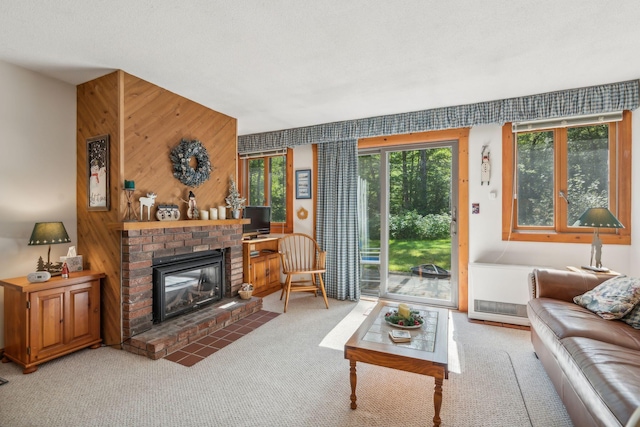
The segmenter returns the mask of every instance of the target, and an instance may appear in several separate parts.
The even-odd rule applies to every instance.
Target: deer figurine
[[[147,216],[149,221],[150,219],[150,212],[151,206],[155,205],[155,200],[157,196],[156,193],[147,193],[147,197],[141,197],[139,198],[140,208],[140,218],[142,221],[143,215],[143,207],[146,206],[147,208]]]

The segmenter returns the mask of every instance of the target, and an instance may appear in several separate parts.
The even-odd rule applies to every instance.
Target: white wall
[[[293,203],[294,215],[294,232],[307,234],[314,237],[315,222],[314,213],[314,205],[317,195],[312,193],[312,199],[295,199],[295,188],[293,194],[294,199]],[[312,145],[305,145],[303,146],[299,146],[294,149],[294,162],[293,166],[294,170],[305,169],[311,169],[313,178],[318,171],[313,170],[313,160]],[[307,218],[303,220],[297,217],[298,212],[300,208],[304,208],[308,213]],[[294,178],[294,186],[295,184],[295,176]]]
[[[60,255],[65,255],[69,246],[77,243],[76,188],[76,91],[75,86],[55,80],[4,62],[0,61],[0,184],[0,277],[7,278],[23,276],[35,270],[38,257],[42,256],[46,260],[48,246],[27,246],[35,222],[50,221],[63,221],[72,242],[68,245],[52,245],[51,258],[57,261]],[[3,290],[0,286],[0,348],[4,348],[4,327]]]
[[[469,147],[469,203],[480,203],[480,214],[471,214],[471,206],[468,207],[470,213],[469,234],[469,262],[499,263],[546,266],[564,269],[567,265],[578,266],[589,264],[590,255],[590,244],[550,243],[502,241],[501,235],[502,205],[501,183],[502,173],[501,126],[493,125],[471,128]],[[637,229],[640,225],[637,214],[640,201],[632,195],[633,201],[632,213],[633,217],[632,245],[604,245],[602,255],[603,264],[612,269],[630,275],[640,275],[640,266],[632,262],[640,254]],[[491,156],[492,178],[489,185],[481,185],[480,172],[482,145],[490,146]],[[633,187],[637,188],[640,168],[640,154],[637,147],[640,142],[637,131],[633,137]],[[640,111],[636,111],[633,120],[633,127],[640,130]],[[494,190],[497,194],[497,199],[490,199],[489,193]]]

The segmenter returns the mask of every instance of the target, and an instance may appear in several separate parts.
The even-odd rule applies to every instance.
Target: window
[[[293,198],[293,174],[292,169],[293,157],[292,150],[288,149],[285,154],[279,153],[271,155],[251,156],[240,160],[240,173],[243,196],[247,198],[247,205],[258,206],[271,206],[271,232],[276,233],[289,233],[293,231],[293,218],[292,214]]]
[[[503,128],[503,209],[502,228],[503,240],[570,242],[591,242],[593,229],[573,226],[586,208],[606,206],[624,225],[624,229],[601,229],[601,239],[606,243],[630,244],[631,217],[630,213],[631,195],[631,112],[624,111],[621,121],[590,124],[582,124],[530,130],[517,126],[516,132],[509,122]]]

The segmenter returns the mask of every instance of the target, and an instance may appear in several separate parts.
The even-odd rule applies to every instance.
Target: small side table
[[[579,267],[571,266],[567,266],[566,268],[571,271],[576,272],[586,273],[604,276],[611,276],[609,277],[617,276],[621,275],[621,273],[611,270],[607,272],[596,272],[591,270],[585,269]]]

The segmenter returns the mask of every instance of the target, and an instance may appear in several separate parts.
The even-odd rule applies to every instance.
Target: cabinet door
[[[268,266],[266,274],[267,277],[266,280],[269,287],[280,286],[280,258],[278,254],[273,254],[268,257]]]
[[[65,343],[70,346],[80,345],[84,343],[99,339],[99,324],[100,318],[99,295],[99,281],[94,281],[68,287],[67,302],[65,321]]]
[[[30,349],[29,362],[36,362],[60,351],[65,346],[64,333],[65,326],[64,324],[65,288],[55,288],[31,293],[29,297],[30,305],[30,334],[29,345]]]
[[[258,258],[254,258],[251,263],[252,275],[252,283],[254,287],[254,292],[258,292],[264,289],[266,285],[266,274],[268,266],[267,260],[263,256]]]

